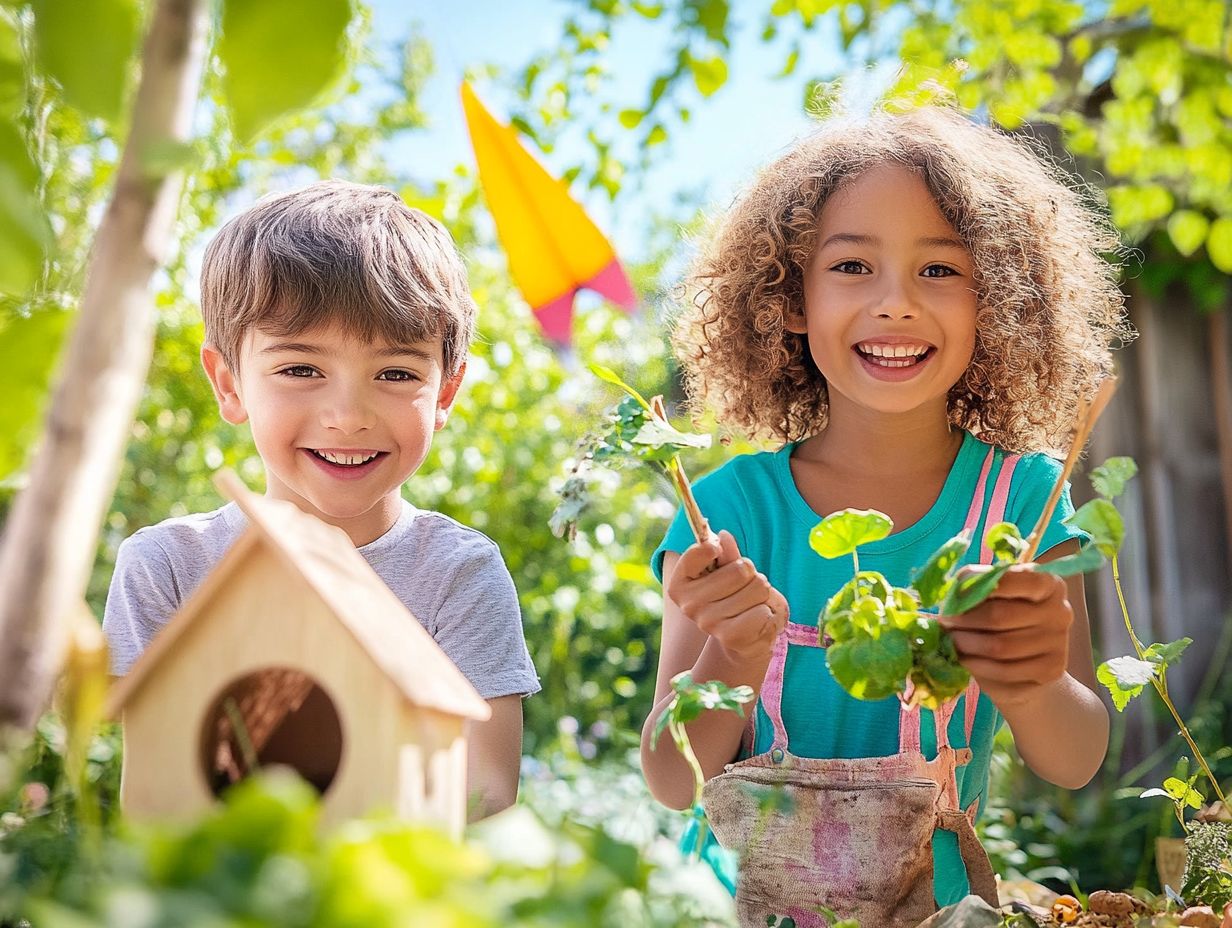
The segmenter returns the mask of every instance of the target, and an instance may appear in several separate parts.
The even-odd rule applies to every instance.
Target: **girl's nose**
[[[878,318],[890,320],[919,318],[920,309],[909,283],[892,280],[887,280],[874,307],[874,315]]]

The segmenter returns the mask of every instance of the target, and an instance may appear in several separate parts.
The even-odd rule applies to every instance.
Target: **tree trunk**
[[[187,142],[205,60],[208,13],[206,0],[158,0],[144,46],[140,82],[135,100],[130,134],[122,155],[114,191],[94,242],[79,317],[61,361],[61,373],[33,461],[29,484],[13,504],[0,553],[0,730],[13,726],[29,730],[47,704],[63,659],[69,624],[85,591],[101,524],[115,486],[122,454],[141,394],[152,351],[154,312],[151,278],[165,260],[181,188],[181,175],[152,167],[166,145]]]

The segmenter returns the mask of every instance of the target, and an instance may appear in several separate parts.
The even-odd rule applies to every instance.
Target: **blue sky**
[[[802,109],[803,77],[819,72],[839,55],[834,35],[821,28],[803,54],[798,74],[786,80],[774,80],[786,56],[785,46],[760,41],[760,22],[740,18],[739,4],[733,4],[735,38],[729,61],[729,84],[708,101],[697,97],[689,125],[674,128],[666,149],[639,189],[624,192],[613,205],[604,193],[575,185],[573,191],[599,225],[609,233],[621,254],[634,258],[642,253],[646,220],[653,212],[663,213],[678,191],[699,191],[703,202],[722,207],[750,174],[810,128]],[[457,90],[466,67],[494,63],[512,78],[532,57],[560,42],[561,27],[572,4],[567,0],[456,0],[439,3],[409,3],[398,0],[373,0],[374,41],[392,48],[416,28],[432,45],[438,65],[421,98],[434,126],[397,143],[397,155],[424,165],[426,176],[442,176],[454,163],[473,163]],[[632,18],[613,35],[609,51],[617,109],[642,103],[653,76],[666,64],[664,27],[644,25]],[[499,80],[476,83],[476,90],[498,117],[505,120],[513,102],[513,94]],[[551,169],[561,172],[584,141],[566,137],[553,154],[541,156]]]

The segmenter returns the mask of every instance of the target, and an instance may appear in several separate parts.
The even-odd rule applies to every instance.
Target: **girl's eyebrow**
[[[881,245],[881,239],[876,236],[853,233],[836,233],[826,238],[820,246],[819,250],[834,244],[842,243],[867,246],[877,246]],[[917,245],[922,247],[955,248],[966,250],[966,245],[959,239],[949,236],[942,236],[938,237],[922,237],[917,240]]]

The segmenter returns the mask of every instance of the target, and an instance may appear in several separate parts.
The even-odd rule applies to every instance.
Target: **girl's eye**
[[[937,278],[942,277],[955,276],[958,272],[947,266],[936,264],[927,266],[924,270],[923,276]]]
[[[306,365],[295,365],[278,371],[278,374],[298,378],[310,378],[318,375],[318,372],[310,366]]]
[[[419,379],[413,372],[400,369],[392,369],[381,372],[377,378],[393,382],[410,382]]]
[[[831,269],[844,274],[851,274],[856,275],[866,273],[867,269],[863,262],[854,259],[850,259],[837,264]]]

